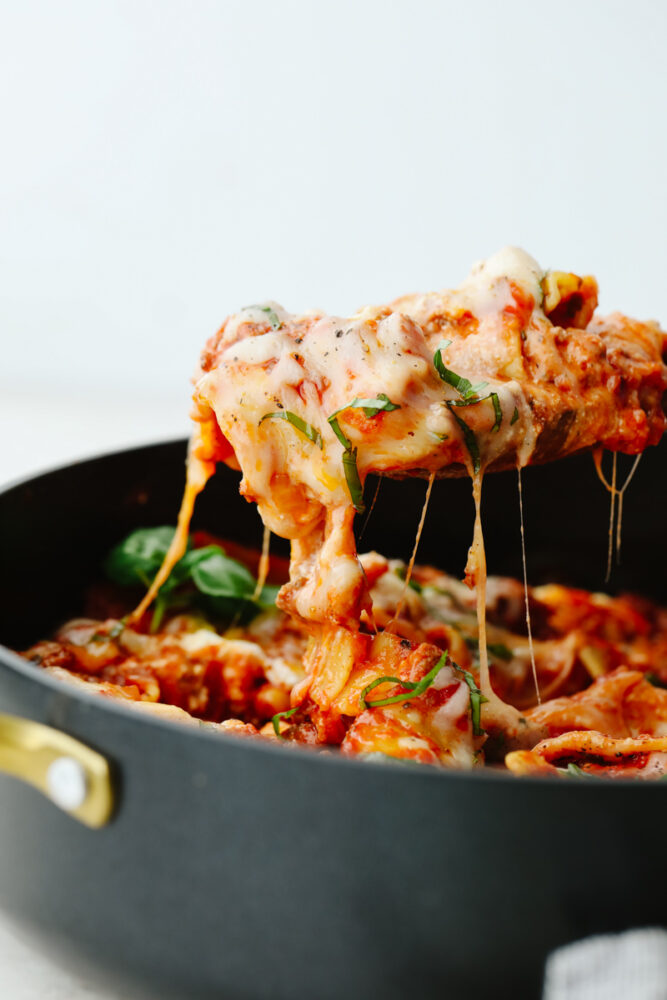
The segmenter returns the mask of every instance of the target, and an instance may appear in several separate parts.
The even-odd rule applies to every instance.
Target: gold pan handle
[[[110,820],[113,804],[113,794],[109,764],[103,756],[75,739],[57,730],[30,720],[0,713],[0,771],[18,778],[34,786],[59,808],[89,827],[96,828],[104,826]]]

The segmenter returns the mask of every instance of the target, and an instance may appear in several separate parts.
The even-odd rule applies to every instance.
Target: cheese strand
[[[417,552],[423,529],[427,510],[435,477],[435,472],[431,472],[428,481],[425,498],[412,552],[405,576],[403,590],[394,615],[386,630],[389,631],[397,620],[399,619],[404,605],[413,570]]]
[[[612,477],[612,483],[608,482],[602,470],[602,460],[603,454],[602,449],[596,449],[593,453],[594,464],[598,477],[604,486],[611,494],[611,501],[607,569],[605,582],[609,582],[613,558],[615,498],[619,498],[616,508],[615,540],[616,550],[616,564],[620,564],[622,532],[623,497],[636,472],[642,453],[637,454],[624,483],[620,489],[616,488],[617,453],[613,452]]]
[[[195,450],[201,441],[196,431],[190,441],[186,463],[186,482],[177,521],[177,525],[173,538],[163,562],[141,603],[127,618],[129,625],[139,620],[156,597],[160,589],[169,577],[175,565],[183,556],[187,549],[190,524],[196,499],[215,471],[215,463],[198,457]]]
[[[636,454],[636,456],[632,466],[623,486],[618,493],[617,523],[616,538],[616,559],[617,565],[620,564],[621,557],[622,524],[623,504],[623,500],[625,492],[630,483],[633,478],[643,453]]]
[[[610,492],[611,497],[610,504],[609,536],[608,547],[607,566],[605,578],[605,583],[609,582],[611,576],[613,556],[614,532],[614,525],[616,498],[617,490],[616,491],[617,469],[617,453],[614,451],[612,461],[612,478]]]
[[[258,567],[257,583],[253,595],[253,599],[258,599],[266,582],[270,563],[270,546],[271,532],[269,527],[264,524],[263,535],[262,549]]]
[[[538,704],[541,704],[541,696],[539,686],[532,633],[528,588],[526,551],[525,540],[521,466],[517,466],[518,480],[518,487],[520,518],[520,526],[524,591],[525,607],[525,614],[530,658],[536,695]]]
[[[358,544],[360,544],[365,532],[377,501],[382,481],[382,476],[378,476],[378,480],[376,488],[374,492],[372,501],[367,513],[358,538]]]

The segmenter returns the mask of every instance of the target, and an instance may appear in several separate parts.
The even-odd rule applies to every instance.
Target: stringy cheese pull
[[[242,471],[241,494],[257,505],[266,527],[293,542],[289,583],[280,591],[279,606],[311,627],[316,640],[309,656],[313,689],[321,706],[336,698],[352,656],[338,630],[357,633],[361,619],[373,621],[367,583],[357,557],[353,528],[354,514],[363,510],[363,486],[368,473],[398,476],[471,475],[477,514],[468,576],[477,583],[481,688],[486,700],[483,717],[518,733],[525,721],[497,697],[490,684],[486,643],[485,602],[486,571],[480,506],[482,473],[555,459],[585,448],[604,447],[636,454],[659,439],[666,425],[661,400],[667,385],[664,333],[654,324],[643,324],[615,315],[604,321],[592,316],[598,296],[594,280],[562,272],[546,272],[524,251],[508,248],[474,267],[458,290],[403,297],[388,306],[366,308],[347,319],[313,313],[294,317],[275,303],[251,306],[228,318],[204,351],[193,392],[199,429],[190,452],[187,484],[176,536],[164,566],[135,616],[143,613],[184,549],[193,502],[219,459]],[[335,671],[327,661],[329,654],[337,661]]]
[[[294,542],[292,580],[282,606],[306,621],[351,624],[366,605],[362,581],[352,565],[354,546],[344,539],[345,509],[361,508],[363,483],[370,472],[388,475],[454,475],[521,466],[601,445],[636,453],[658,440],[666,424],[660,401],[667,382],[662,356],[666,337],[657,327],[614,316],[609,321],[590,319],[597,295],[594,279],[543,270],[524,251],[508,248],[476,266],[458,290],[403,297],[389,306],[367,307],[348,319],[313,313],[295,317],[274,303],[250,307],[229,318],[204,351],[195,386],[195,403],[218,426],[229,454],[222,457],[242,469],[242,493],[257,504],[267,527]],[[386,400],[391,406],[372,410],[362,402]]]

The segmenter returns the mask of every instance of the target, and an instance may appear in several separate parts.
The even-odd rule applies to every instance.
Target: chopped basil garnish
[[[342,460],[345,477],[354,508],[357,513],[362,514],[365,512],[365,506],[363,498],[363,488],[360,479],[357,464],[357,448],[355,447],[343,452]]]
[[[471,714],[471,720],[473,728],[473,734],[476,736],[484,735],[485,731],[481,726],[481,705],[489,700],[482,693],[475,681],[473,674],[453,663],[454,669],[463,675],[463,677],[469,689],[469,693]]]
[[[450,404],[448,403],[450,410],[461,430],[463,434],[464,441],[471,458],[474,472],[479,473],[481,466],[481,461],[478,443],[475,434],[466,422],[453,411]]]
[[[423,586],[411,577],[408,586],[416,592],[421,594],[423,590]],[[395,573],[401,580],[405,581],[407,575],[407,571],[406,567],[402,566],[395,569]]]
[[[352,444],[341,429],[337,419],[336,420],[336,415],[342,411],[338,410],[327,419],[333,431],[345,450],[352,450]]]
[[[341,429],[335,414],[327,419],[331,427],[344,449],[342,459],[344,474],[350,495],[355,511],[361,514],[365,513],[365,505],[363,499],[363,489],[360,479],[357,464],[357,449],[346,436]]]
[[[476,402],[479,400],[472,398],[477,396],[481,390],[489,384],[484,382],[474,385],[466,378],[455,373],[446,367],[442,359],[441,352],[453,342],[443,340],[437,348],[433,359],[435,367],[442,381],[453,387],[461,396],[464,401]]]
[[[654,686],[660,688],[667,689],[667,684],[657,674],[652,672],[644,673],[644,679]]]
[[[498,659],[509,661],[513,659],[513,653],[504,643],[487,643],[487,652]],[[479,638],[472,636],[465,636],[465,642],[469,649],[475,651],[479,651]]]
[[[338,409],[328,417],[328,421],[334,433],[344,448],[342,459],[345,478],[355,511],[361,514],[365,513],[365,505],[363,499],[363,488],[360,480],[357,463],[357,449],[343,432],[337,419],[338,415],[348,409],[360,408],[368,418],[377,416],[382,411],[390,412],[401,408],[399,404],[393,403],[385,393],[379,393],[376,398],[362,399],[356,398],[350,403]]]
[[[362,399],[356,398],[350,403],[334,412],[331,416],[335,416],[347,409],[359,408],[363,410],[365,415],[370,418],[375,417],[378,413],[383,411],[390,412],[401,408],[400,404],[394,404],[385,393],[379,393],[377,397],[369,399]]]
[[[287,421],[312,442],[322,449],[323,445],[323,440],[320,432],[293,412],[286,410],[281,410],[265,414],[260,420],[259,424],[268,419],[281,419]]]
[[[513,414],[510,422],[511,426],[519,420],[519,414],[518,407],[515,406]]]
[[[297,712],[300,706],[298,706],[288,710],[275,714],[271,720],[275,733],[279,738],[284,739],[280,731],[280,720],[283,719],[289,718]]]
[[[473,385],[469,380],[446,367],[442,359],[442,350],[449,346],[452,342],[443,340],[436,349],[433,359],[434,366],[442,381],[454,388],[460,394],[461,400],[447,400],[446,404],[450,410],[463,434],[465,444],[471,457],[474,473],[480,472],[481,464],[479,446],[475,434],[466,422],[454,412],[453,407],[471,406],[490,399],[493,406],[495,419],[491,431],[499,431],[503,415],[497,392],[491,392],[481,398],[479,394],[489,383],[483,382]]]
[[[487,649],[489,653],[499,659],[509,661],[513,659],[513,653],[507,646],[501,643],[492,643],[487,645]]]
[[[556,768],[564,776],[582,779],[588,779],[596,776],[585,771],[578,765],[572,762],[564,768]]]
[[[247,310],[253,309],[261,311],[266,314],[271,326],[275,330],[280,329],[282,325],[282,321],[274,310],[270,306],[256,305],[252,305],[243,308]]]
[[[448,408],[455,407],[465,407],[478,404],[490,398],[494,410],[495,420],[491,431],[498,431],[501,425],[503,414],[498,395],[496,392],[492,392],[482,397],[471,397],[460,400],[447,401]]]
[[[125,620],[123,619],[117,622],[106,632],[97,630],[91,637],[91,642],[99,642],[111,640],[114,640],[119,637],[126,627]]]
[[[193,607],[201,608],[214,618],[226,623],[240,617],[246,620],[275,603],[276,592],[274,587],[264,587],[258,598],[254,598],[256,580],[243,564],[226,556],[223,549],[216,544],[194,549],[189,539],[187,551],[174,567],[170,575],[157,594],[150,626],[151,633],[157,631],[167,610],[176,607],[185,609]],[[161,565],[174,533],[172,527],[158,527],[134,531],[111,551],[104,564],[105,573],[115,582],[124,586],[149,585]],[[109,638],[116,638],[125,626],[119,621],[109,632]]]
[[[585,771],[578,764],[571,762],[565,767],[557,767],[557,771],[562,775],[566,777],[571,777],[579,779],[594,779],[597,777],[595,774]]]
[[[498,395],[495,391],[489,394],[494,409],[495,421],[492,427],[492,432],[495,432],[499,430],[502,422],[502,416],[503,416]]]
[[[444,651],[436,664],[419,682],[408,682],[392,676],[384,676],[376,679],[364,688],[360,696],[360,701],[363,708],[369,708],[380,707],[397,703],[420,696],[430,687],[438,673],[445,665],[448,654]],[[371,691],[383,683],[395,683],[407,690],[403,693],[375,701],[368,701],[367,696]]]

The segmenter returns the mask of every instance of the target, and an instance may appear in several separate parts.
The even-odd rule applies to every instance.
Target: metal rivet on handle
[[[49,796],[54,803],[64,810],[71,811],[80,807],[85,801],[88,790],[88,783],[85,771],[81,764],[73,758],[64,756],[55,759],[48,767],[46,774],[46,783]]]

